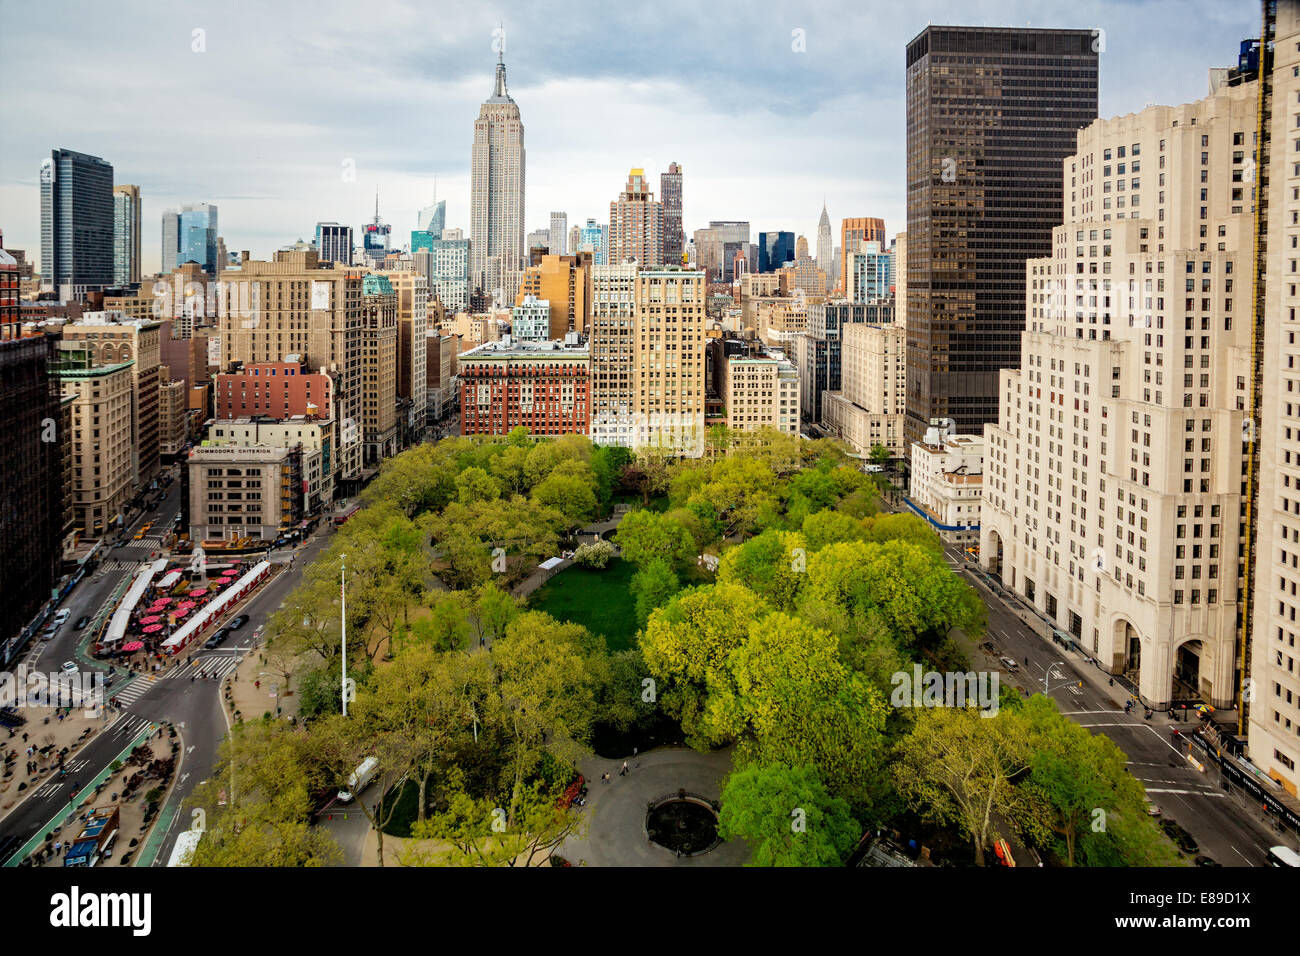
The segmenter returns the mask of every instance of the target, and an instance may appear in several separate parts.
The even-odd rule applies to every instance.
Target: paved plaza
[[[700,856],[677,858],[674,852],[649,841],[644,827],[648,801],[684,789],[716,800],[732,764],[731,748],[706,754],[686,748],[662,748],[629,759],[629,775],[619,776],[623,761],[592,756],[583,761],[580,769],[588,783],[587,826],[582,838],[569,838],[557,852],[575,866],[741,866],[749,859],[750,851],[744,840],[731,840]],[[607,772],[611,775],[610,783],[601,782],[601,775]]]

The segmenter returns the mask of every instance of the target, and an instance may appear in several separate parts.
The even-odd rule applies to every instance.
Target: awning
[[[563,559],[557,557],[553,557],[543,562],[539,565],[539,569],[548,570],[552,569],[563,563]]]
[[[108,644],[116,644],[125,636],[131,615],[140,600],[147,591],[152,580],[157,571],[158,561],[141,568],[137,573],[125,596],[110,620],[109,626],[101,643]],[[161,562],[165,568],[165,561]]]
[[[183,646],[209,626],[231,607],[259,581],[270,573],[271,563],[265,560],[260,562],[223,591],[213,600],[200,610],[174,634],[163,643],[162,647],[170,652],[174,652]]]

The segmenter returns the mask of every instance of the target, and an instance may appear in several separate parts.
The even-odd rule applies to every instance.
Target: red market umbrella
[[[144,633],[155,633],[163,629],[163,624],[150,624],[144,628]],[[143,646],[140,642],[130,642],[137,646],[133,649],[138,649]],[[129,645],[124,646],[124,650],[132,649]]]
[[[174,613],[174,617],[178,618],[182,618],[188,615],[191,609],[187,608],[179,608]]]
[[[123,645],[122,650],[125,652],[129,652],[141,650],[145,645],[139,641],[132,641]]]
[[[200,597],[207,593],[205,588],[201,588],[189,591],[189,597],[194,598]]]
[[[188,600],[178,605],[178,609],[189,609],[195,607],[196,603],[193,601],[188,601]]]
[[[141,623],[146,625],[150,625],[155,623],[159,621],[159,616],[155,615],[151,615],[141,619]]]

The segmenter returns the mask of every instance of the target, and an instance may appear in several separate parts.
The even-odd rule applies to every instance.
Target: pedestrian
[[[628,772],[628,762],[624,761],[621,768],[620,772],[620,776],[625,776]]]

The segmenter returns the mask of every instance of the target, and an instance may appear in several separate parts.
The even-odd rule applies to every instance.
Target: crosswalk
[[[173,669],[163,675],[163,679],[188,679],[194,674],[210,679],[215,671],[219,680],[224,678],[236,669],[242,657],[237,651],[218,651],[196,657],[194,665]]]
[[[151,676],[136,676],[120,691],[112,695],[112,699],[121,707],[129,707],[139,700],[153,685],[155,679]]]

